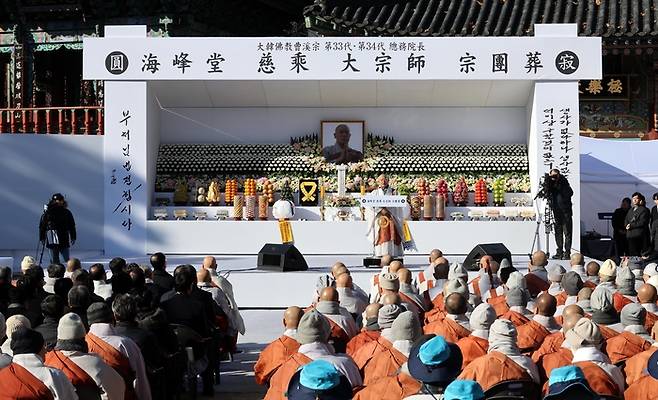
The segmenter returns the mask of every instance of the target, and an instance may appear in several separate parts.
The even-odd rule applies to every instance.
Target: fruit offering
[[[429,195],[429,183],[426,179],[422,178],[418,178],[416,182],[417,192],[418,195],[421,196]]]
[[[420,196],[413,196],[411,199],[411,204],[410,202],[411,210],[411,218],[413,221],[417,221],[420,219],[421,213],[421,205],[423,201],[422,197]]]
[[[453,191],[452,196],[453,203],[457,206],[466,206],[468,202],[468,187],[466,181],[462,176],[456,183]]]
[[[443,179],[440,179],[437,183],[436,188],[437,186],[436,192],[437,190],[437,197],[442,197],[444,201],[444,204],[447,205],[448,201],[448,193],[449,191],[447,182]]]
[[[237,180],[233,179],[228,179],[226,182],[225,197],[225,201],[226,205],[231,205],[233,204],[234,198],[237,193]]]
[[[213,180],[210,184],[208,190],[208,192],[206,196],[206,200],[209,204],[210,205],[218,205],[220,201],[219,185],[217,181]]]
[[[263,192],[261,193],[266,196],[267,196],[268,202],[270,205],[273,204],[274,200],[274,185],[267,179],[266,178],[262,185]]]
[[[487,186],[486,182],[482,177],[476,182],[475,189],[474,198],[474,202],[476,206],[484,206],[488,205],[488,199]]]
[[[251,178],[247,178],[244,182],[244,195],[247,196],[255,196],[256,194],[256,183],[255,179]]]
[[[505,183],[503,178],[497,178],[493,183],[492,189],[493,193],[493,204],[496,206],[505,206]]]

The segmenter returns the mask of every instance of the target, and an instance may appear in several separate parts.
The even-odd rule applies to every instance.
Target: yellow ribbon
[[[317,183],[313,181],[300,182],[300,190],[303,196],[301,200],[305,202],[308,201],[316,201],[315,195],[318,187]]]

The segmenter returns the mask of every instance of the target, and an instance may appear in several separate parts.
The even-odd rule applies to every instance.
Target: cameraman
[[[551,258],[567,260],[570,259],[570,253],[572,241],[572,233],[573,227],[572,214],[573,216],[571,198],[573,195],[573,191],[567,179],[561,175],[559,169],[552,169],[549,173],[549,180],[548,184],[550,205],[555,219],[555,238],[557,246],[556,254]]]
[[[57,193],[52,196],[41,218],[39,226],[39,238],[50,251],[51,257],[51,264],[60,263],[60,253],[65,263],[69,260],[69,247],[76,243],[76,233],[75,222],[72,214],[68,209],[63,194]]]

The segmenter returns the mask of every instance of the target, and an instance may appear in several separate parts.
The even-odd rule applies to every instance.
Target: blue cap
[[[445,339],[441,336],[435,336],[435,337],[422,344],[419,349],[418,356],[422,363],[429,366],[436,366],[446,361],[450,356],[450,349]]]
[[[340,374],[333,364],[323,360],[316,360],[302,367],[300,375],[300,384],[312,390],[328,390],[338,385],[340,378]]]
[[[455,380],[447,386],[444,392],[444,400],[481,400],[485,399],[485,395],[479,383],[471,380]]]
[[[453,381],[460,373],[463,359],[460,348],[455,344],[446,342],[442,336],[426,335],[418,339],[411,349],[408,360],[408,368],[412,377],[421,382],[437,386],[444,387]]]
[[[566,399],[577,398],[583,400],[592,398],[593,393],[589,386],[587,381],[581,369],[577,366],[573,365],[552,369],[548,383],[548,393],[544,399],[546,400],[559,399]]]
[[[654,378],[654,379],[658,379],[658,351],[654,351],[654,352],[651,356],[648,361],[647,368],[648,374]]]
[[[333,364],[323,360],[316,360],[298,369],[291,379],[288,386],[286,396],[290,400],[343,400],[352,398],[352,388],[350,383],[347,378],[338,371]]]

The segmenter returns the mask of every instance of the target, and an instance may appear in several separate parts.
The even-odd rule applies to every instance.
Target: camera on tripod
[[[551,199],[550,198],[551,184],[552,180],[549,174],[545,173],[543,177],[540,180],[539,186],[539,190],[535,198],[541,198],[547,200]]]

